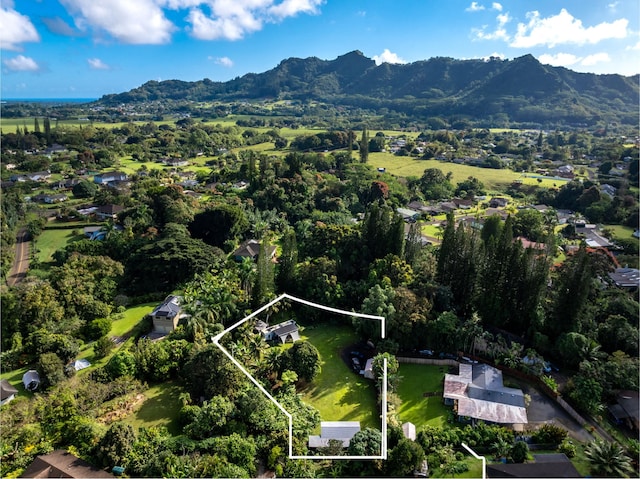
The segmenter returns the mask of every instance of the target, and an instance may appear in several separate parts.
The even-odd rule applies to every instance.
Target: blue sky
[[[563,66],[581,72],[633,74],[640,73],[640,9],[638,0],[503,0],[499,1],[423,0],[0,0],[1,94],[2,98],[96,98],[106,94],[127,91],[149,80],[177,79],[191,81],[207,78],[216,81],[225,81],[251,72],[258,73],[274,68],[281,60],[291,57],[331,59],[357,49],[378,62],[402,63],[442,56],[457,58],[484,58],[492,55],[510,59],[531,53],[543,63]]]

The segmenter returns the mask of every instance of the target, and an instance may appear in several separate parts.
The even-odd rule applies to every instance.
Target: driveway
[[[26,277],[26,273],[29,265],[29,243],[28,234],[24,228],[18,232],[16,240],[14,263],[7,278],[7,286],[13,286],[21,281]]]
[[[523,392],[531,397],[531,402],[527,410],[528,421],[532,425],[552,422],[563,427],[568,430],[569,434],[572,438],[581,442],[590,442],[594,440],[593,436],[581,426],[570,416],[553,400],[530,385],[526,384],[521,384]]]

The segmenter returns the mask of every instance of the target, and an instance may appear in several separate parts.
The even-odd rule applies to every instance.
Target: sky
[[[640,1],[633,0],[399,0],[0,0],[0,98],[98,98],[105,94],[128,91],[150,80],[201,80],[226,81],[248,73],[260,73],[276,67],[283,59],[317,57],[327,61],[357,49],[377,63],[407,63],[441,56],[459,59],[498,57],[510,60],[530,53],[543,63],[583,72],[630,74],[640,73]]]

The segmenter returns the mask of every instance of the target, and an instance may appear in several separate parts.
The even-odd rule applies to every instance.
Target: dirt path
[[[7,278],[7,285],[11,287],[22,281],[26,277],[26,273],[29,265],[29,242],[27,230],[23,228],[19,230],[16,239],[15,254],[14,263]]]

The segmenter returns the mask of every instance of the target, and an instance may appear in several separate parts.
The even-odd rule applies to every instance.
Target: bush
[[[577,449],[575,445],[571,440],[565,439],[560,445],[557,450],[561,453],[564,453],[567,457],[571,458],[575,457],[576,453],[577,453]]]
[[[517,441],[511,448],[510,453],[511,459],[516,463],[523,463],[527,458],[529,450],[528,444],[523,441]]]
[[[560,427],[553,424],[545,424],[541,427],[535,432],[532,436],[534,442],[538,444],[553,445],[551,446],[557,447],[566,439],[568,434],[566,430]]]
[[[557,392],[558,390],[558,385],[556,381],[553,377],[546,375],[545,375],[541,377],[542,382],[549,387],[552,391]]]
[[[95,342],[93,348],[96,359],[100,359],[106,357],[115,346],[114,342],[106,335],[100,338]]]
[[[85,335],[88,340],[96,340],[102,337],[107,335],[111,329],[112,323],[111,319],[107,318],[99,318],[91,321],[85,326],[84,330]]]

